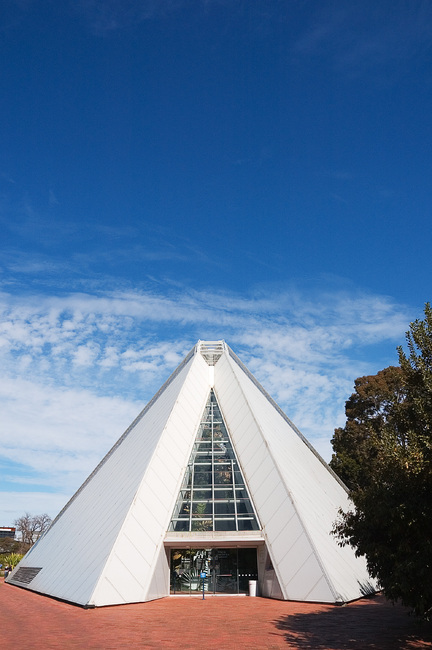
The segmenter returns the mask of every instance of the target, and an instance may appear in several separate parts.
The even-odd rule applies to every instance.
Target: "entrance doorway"
[[[210,548],[188,549],[171,549],[170,568],[170,594],[192,594],[201,592],[203,587],[202,571],[207,575],[204,581],[204,591],[208,593],[231,594],[248,594],[249,580],[257,580],[257,548]]]

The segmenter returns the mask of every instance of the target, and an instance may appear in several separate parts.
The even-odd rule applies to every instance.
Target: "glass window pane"
[[[242,531],[253,530],[258,530],[258,526],[257,522],[255,518],[251,519],[244,519],[244,520],[239,518],[238,521],[238,530]]]
[[[236,530],[236,526],[235,519],[233,518],[228,520],[226,519],[215,519],[215,530],[218,531],[234,531]]]
[[[198,451],[202,452],[203,451],[211,451],[212,449],[212,444],[211,440],[209,441],[203,442],[203,441],[199,443],[199,444],[197,447]]]
[[[232,474],[230,469],[224,470],[216,470],[215,468],[214,476],[214,480],[215,484],[231,484],[232,482]]]
[[[194,489],[193,492],[193,500],[196,501],[202,499],[212,499],[212,490],[210,489],[206,490],[200,489]]]
[[[192,505],[192,517],[203,517],[206,515],[211,515],[213,506],[212,502],[194,502]]]
[[[249,514],[254,515],[254,512],[251,504],[248,498],[244,500],[238,500],[237,503],[237,510],[238,514]]]
[[[241,473],[238,469],[234,472],[235,484],[239,486],[244,487],[245,484]]]
[[[235,514],[235,506],[234,502],[225,501],[223,502],[215,502],[215,515],[226,515]]]
[[[186,488],[191,486],[192,469],[192,465],[189,465],[187,469],[186,470],[184,479],[183,484],[183,488]]]
[[[189,520],[183,521],[177,521],[173,520],[171,526],[171,530],[178,532],[184,532],[189,530]]]
[[[191,530],[194,531],[211,531],[212,529],[213,524],[212,519],[193,519],[191,523]]]
[[[247,490],[232,445],[213,391],[211,391],[208,400],[191,454],[180,493],[172,517],[171,529],[184,530],[184,526],[189,526],[191,530],[214,530],[233,530],[237,530],[236,513],[254,522],[254,529],[258,527]],[[233,478],[238,489],[233,492],[232,486]],[[213,511],[218,523],[213,524]],[[243,522],[243,526],[252,526]],[[191,492],[193,497],[191,502]]]
[[[208,485],[212,485],[212,472],[200,467],[196,467],[194,478],[194,487]]]
[[[232,499],[233,497],[233,490],[228,488],[217,486],[219,487],[215,487],[214,494],[215,501],[216,501],[220,499]]]

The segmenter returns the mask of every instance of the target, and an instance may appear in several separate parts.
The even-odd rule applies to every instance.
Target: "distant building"
[[[16,529],[15,527],[0,527],[0,538],[8,538],[15,539]]]
[[[53,522],[47,533],[37,542],[6,581],[10,583],[88,607],[141,602],[176,594],[197,594],[201,588],[209,593],[244,594],[258,584],[258,594],[269,598],[340,604],[374,592],[377,587],[368,574],[365,560],[349,546],[340,547],[331,530],[340,508],[349,509],[347,489],[224,341],[199,341]]]

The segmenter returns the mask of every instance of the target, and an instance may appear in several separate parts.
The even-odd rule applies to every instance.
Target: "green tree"
[[[14,539],[9,537],[0,538],[0,555],[8,554],[10,553],[19,552],[20,548],[20,542]]]
[[[409,354],[398,348],[400,365],[399,373],[385,371],[387,388],[377,390],[377,409],[369,408],[369,399],[363,399],[357,421],[363,428],[355,428],[360,440],[360,452],[356,446],[356,440],[352,433],[353,428],[349,413],[346,428],[335,432],[335,454],[331,464],[334,469],[339,464],[346,472],[351,489],[350,494],[354,507],[350,512],[342,513],[334,528],[341,545],[348,544],[356,548],[358,555],[365,555],[370,573],[379,581],[387,597],[398,600],[411,607],[418,615],[429,618],[432,611],[432,321],[432,309],[428,303],[425,307],[425,319],[412,322],[406,336]],[[384,375],[368,384],[379,388]],[[338,444],[341,450],[340,459],[337,449]],[[353,403],[360,405],[359,399]],[[364,385],[361,379],[358,386]]]
[[[345,409],[347,419],[345,427],[336,429],[331,442],[334,452],[330,462],[330,466],[351,490],[365,487],[373,477],[373,468],[377,459],[381,433],[386,426],[395,426],[395,411],[397,406],[406,400],[406,396],[403,381],[401,367],[390,366],[374,375],[361,377],[355,380],[355,391],[346,402]]]

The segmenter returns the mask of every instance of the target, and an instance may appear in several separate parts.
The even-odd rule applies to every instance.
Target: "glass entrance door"
[[[204,591],[209,593],[230,594],[248,593],[249,580],[257,580],[257,548],[214,548],[186,549],[171,549],[171,594],[199,593],[203,587],[202,571],[207,575],[204,581]]]

